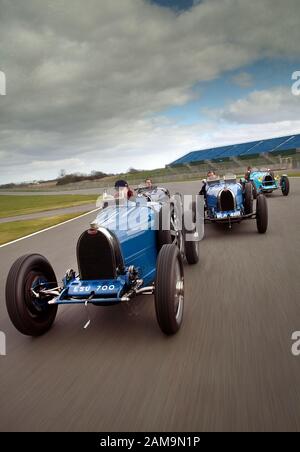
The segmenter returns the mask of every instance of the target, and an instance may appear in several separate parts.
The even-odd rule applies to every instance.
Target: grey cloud
[[[233,83],[243,88],[247,88],[252,86],[253,84],[253,78],[251,74],[246,72],[240,72],[232,77],[232,79]]]
[[[168,107],[183,104],[193,96],[191,88],[196,82],[217,77],[225,71],[237,68],[263,57],[299,57],[299,0],[289,0],[283,3],[275,0],[255,0],[251,2],[240,0],[212,0],[199,3],[192,9],[178,16],[173,11],[153,5],[145,0],[88,0],[84,2],[77,0],[42,2],[38,0],[0,0],[0,69],[7,74],[7,97],[0,97],[0,155],[2,168],[34,161],[45,161],[45,172],[50,161],[57,162],[74,158],[79,170],[90,154],[95,159],[94,163],[100,170],[103,163],[114,170],[115,152],[122,152],[125,157],[118,160],[123,167],[134,166],[137,152],[142,153],[149,149],[141,140],[160,146],[152,136],[160,137],[164,135],[154,124],[152,116]],[[167,163],[176,144],[173,138],[168,141],[164,140],[160,150],[161,164]],[[182,139],[182,145],[191,144],[184,133],[178,133],[178,140]]]
[[[282,87],[278,87],[268,90],[254,91],[245,98],[234,102],[221,111],[216,112],[216,115],[225,120],[245,124],[254,124],[273,123],[285,121],[296,121],[300,116],[300,102],[298,97],[293,95],[290,88]]]

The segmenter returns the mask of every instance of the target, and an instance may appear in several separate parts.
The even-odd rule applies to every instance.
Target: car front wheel
[[[290,186],[289,179],[287,176],[282,176],[281,181],[281,188],[283,196],[288,196],[290,190]]]
[[[49,289],[57,287],[56,277],[51,265],[46,258],[38,254],[30,254],[19,258],[13,265],[9,272],[6,284],[6,304],[8,313],[11,320],[18,331],[25,335],[34,336],[42,335],[50,329],[55,319],[57,311],[57,305],[48,305],[49,297],[38,298],[33,294],[38,291],[41,286]]]
[[[157,263],[157,272],[155,284],[155,305],[157,320],[162,332],[168,335],[175,334],[179,329],[182,323],[184,303],[184,282],[183,263],[182,256],[178,248],[174,244],[170,245],[164,245],[160,251]]]
[[[257,229],[259,233],[264,233],[267,231],[268,223],[268,209],[266,197],[262,194],[259,194],[257,198],[256,213],[256,217]]]

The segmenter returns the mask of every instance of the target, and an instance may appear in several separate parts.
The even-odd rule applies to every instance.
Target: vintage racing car
[[[259,233],[265,233],[268,225],[268,212],[266,199],[263,194],[257,195],[256,212],[253,208],[253,190],[252,183],[248,182],[243,184],[238,182],[235,175],[225,175],[223,179],[217,177],[206,181],[205,206],[205,222],[227,223],[231,229],[232,223],[239,223],[243,220],[250,219],[256,219],[257,229]]]
[[[273,171],[266,169],[259,170],[252,170],[249,176],[249,180],[253,186],[253,195],[256,200],[257,195],[261,193],[272,193],[274,190],[281,189],[283,196],[288,196],[290,189],[290,185],[288,176],[284,174],[281,176],[275,176]]]
[[[53,325],[59,304],[75,304],[105,306],[129,302],[139,294],[154,294],[157,321],[162,331],[167,335],[176,333],[181,326],[184,306],[184,273],[183,258],[190,264],[195,264],[199,259],[198,249],[199,243],[197,229],[193,214],[190,228],[183,228],[181,219],[183,206],[182,197],[178,195],[171,198],[167,190],[156,188],[151,192],[141,189],[134,202],[121,199],[112,199],[107,196],[103,206],[94,222],[81,235],[77,243],[77,254],[78,274],[72,269],[67,271],[64,277],[62,287],[58,284],[54,270],[46,258],[38,254],[30,254],[19,258],[10,269],[6,285],[6,302],[8,313],[13,324],[23,335],[38,336],[46,332]],[[85,328],[90,324],[89,318]]]

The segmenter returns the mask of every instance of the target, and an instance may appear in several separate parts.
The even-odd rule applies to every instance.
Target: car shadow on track
[[[154,301],[154,296],[140,296],[130,302],[113,306],[101,307],[90,305],[87,312],[86,308],[82,306],[65,306],[58,310],[57,317],[53,326],[47,333],[42,336],[34,338],[24,336],[15,331],[12,325],[9,332],[19,344],[27,350],[33,353],[45,345],[49,349],[58,347],[61,344],[68,344],[68,348],[73,350],[76,354],[76,350],[84,344],[87,346],[95,341],[103,343],[107,347],[117,341],[122,342],[122,337],[126,338],[126,342],[133,343],[142,341],[146,344],[155,344],[159,345],[162,341],[170,340],[179,335],[171,336],[166,336],[161,332],[156,319]],[[88,317],[91,321],[90,325],[87,329],[83,329]]]
[[[230,229],[228,225],[222,224],[214,224],[210,223],[205,225],[205,229],[204,236],[203,240],[211,239],[215,240],[220,239],[239,237],[248,235],[252,236],[258,234],[255,220],[249,220],[239,223],[232,224],[232,226]]]

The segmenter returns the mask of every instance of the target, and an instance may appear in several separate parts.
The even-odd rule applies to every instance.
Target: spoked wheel
[[[173,244],[179,249],[181,254],[184,255],[184,239],[182,229],[182,217],[181,208],[172,202],[168,204],[163,205],[160,211],[159,216],[158,244],[158,250],[160,250],[163,245],[169,245]]]
[[[38,336],[43,334],[50,329],[55,319],[57,311],[57,305],[49,305],[48,301],[52,298],[48,297],[37,297],[36,295],[41,287],[49,289],[57,287],[57,283],[55,274],[49,262],[43,256],[36,254],[22,256],[15,262],[11,268],[7,279],[6,288],[6,304],[8,313],[11,320],[15,327],[23,334],[31,336]]]
[[[183,318],[184,298],[184,282],[183,263],[181,254],[178,248],[173,244],[171,245],[164,245],[159,254],[157,264],[157,272],[155,284],[155,304],[157,320],[162,332],[168,335],[175,334],[179,329],[182,323]]]

